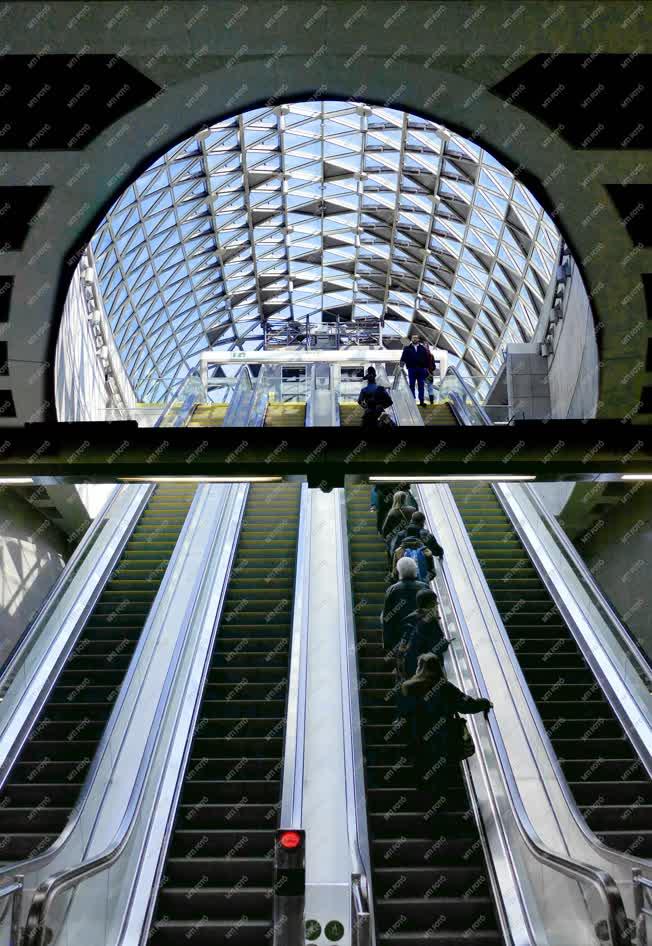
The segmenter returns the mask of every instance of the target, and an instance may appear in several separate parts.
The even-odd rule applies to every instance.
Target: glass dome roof
[[[103,301],[126,370],[140,400],[159,400],[198,363],[199,354],[208,348],[254,350],[264,346],[264,321],[319,321],[323,316],[381,320],[385,346],[400,346],[412,327],[465,363],[472,376],[490,381],[500,364],[504,345],[532,338],[560,240],[557,229],[530,193],[489,153],[441,125],[391,108],[341,102],[311,102],[256,109],[209,126],[165,153],[125,191],[106,216],[92,241]]]

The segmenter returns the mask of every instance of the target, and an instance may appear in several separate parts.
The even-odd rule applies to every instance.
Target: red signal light
[[[291,830],[281,832],[279,838],[279,842],[282,847],[287,850],[294,850],[300,846],[302,842],[301,833]]]

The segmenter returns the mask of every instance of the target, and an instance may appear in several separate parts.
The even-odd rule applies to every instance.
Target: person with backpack
[[[416,598],[418,591],[429,590],[427,584],[419,580],[416,563],[411,558],[403,558],[398,561],[397,565],[398,581],[391,585],[386,592],[381,617],[383,632],[383,642],[386,656],[390,656],[401,639],[406,629],[406,618],[415,611],[417,605]]]
[[[416,609],[405,620],[405,631],[396,650],[396,669],[398,680],[402,683],[416,673],[419,658],[425,653],[432,653],[441,658],[451,643],[445,636],[439,620],[438,599],[433,590],[421,590],[416,593]]]
[[[377,384],[376,379],[376,372],[373,367],[369,367],[365,375],[366,384],[361,391],[357,403],[363,408],[362,427],[367,430],[381,428],[385,426],[394,426],[394,422],[385,412],[393,403],[392,399],[384,386]]]
[[[431,551],[426,547],[421,538],[417,527],[410,525],[406,531],[406,535],[394,552],[391,571],[395,572],[397,562],[404,557],[414,560],[417,566],[419,580],[429,583],[435,576],[434,558]]]
[[[411,520],[407,528],[396,534],[393,541],[393,547],[389,548],[393,559],[394,553],[408,535],[408,529],[416,526],[418,530],[418,534],[425,547],[429,549],[434,557],[441,560],[445,552],[432,533],[425,528],[426,523],[425,516],[421,511],[417,510],[412,515]]]
[[[400,531],[408,526],[411,520],[412,515],[416,510],[416,506],[408,505],[408,494],[401,490],[399,490],[394,493],[390,510],[387,514],[382,526],[381,534],[389,546],[394,536]]]
[[[407,721],[408,741],[408,756],[417,770],[422,786],[437,786],[438,790],[445,789],[456,775],[459,762],[473,755],[475,748],[465,723],[458,714],[487,713],[494,705],[487,699],[469,697],[446,679],[440,658],[432,653],[424,653],[418,659],[416,673],[401,685],[400,708]]]

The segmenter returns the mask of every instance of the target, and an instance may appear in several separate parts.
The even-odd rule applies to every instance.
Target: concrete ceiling
[[[651,144],[643,77],[650,73],[650,3],[494,3],[348,2],[226,2],[8,4],[0,12],[3,39],[0,64],[0,162],[0,425],[11,426],[54,418],[53,365],[58,323],[67,288],[81,249],[124,187],[173,144],[218,119],[262,104],[316,98],[363,100],[405,109],[453,128],[492,152],[518,175],[556,222],[579,263],[596,312],[601,364],[599,416],[649,419],[652,412],[652,236],[648,223],[652,207]]]

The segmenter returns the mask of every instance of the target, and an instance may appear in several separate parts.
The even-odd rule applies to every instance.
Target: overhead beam
[[[133,476],[245,476],[268,475],[307,477],[311,484],[342,485],[345,475],[394,475],[411,480],[430,475],[535,475],[540,481],[596,479],[618,479],[624,474],[652,474],[652,430],[614,421],[579,421],[523,422],[508,426],[400,428],[370,434],[355,428],[142,428],[131,422],[34,425],[9,431],[0,441],[0,478],[16,476],[53,478],[50,482],[110,482]]]

